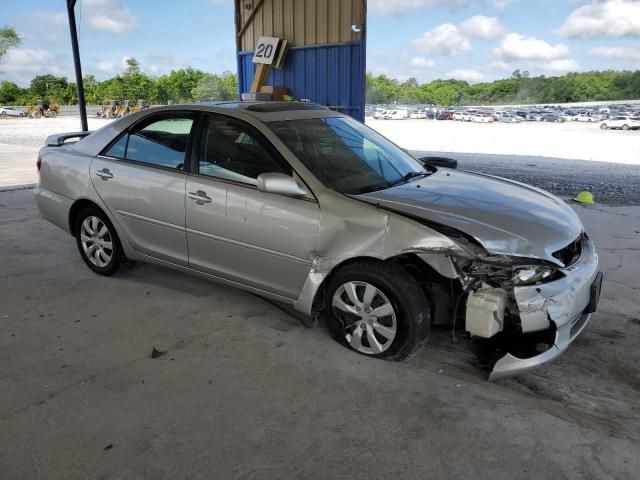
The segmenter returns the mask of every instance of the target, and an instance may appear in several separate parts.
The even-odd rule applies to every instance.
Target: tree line
[[[510,78],[483,83],[473,84],[458,80],[436,80],[420,85],[414,77],[402,82],[384,75],[375,76],[368,72],[366,76],[366,104],[431,104],[444,106],[459,105],[523,104],[551,104],[573,102],[623,100],[640,99],[640,71],[598,71],[568,74],[555,77],[538,76],[530,77],[528,73],[516,70]],[[92,75],[84,75],[85,96],[87,104],[99,104],[112,99],[149,100],[152,104],[183,103],[198,101],[238,100],[238,82],[236,73],[213,74],[189,67],[172,71],[168,74],[152,77],[142,71],[137,60],[129,58],[125,72],[107,80],[99,81]],[[77,104],[76,85],[65,78],[48,74],[36,76],[27,88],[22,88],[10,81],[0,81],[0,105],[29,105],[43,98],[59,104]]]
[[[402,82],[384,75],[375,76],[368,72],[366,80],[366,103],[371,104],[432,104],[444,106],[457,105],[548,104],[594,101],[606,101],[640,99],[640,70],[632,71],[595,71],[579,73],[571,73],[561,76],[547,77],[543,75],[531,77],[527,71],[515,70],[510,78],[483,83],[473,84],[458,80],[436,80],[420,85],[414,77]]]
[[[166,104],[170,102],[183,103],[198,101],[233,100],[238,98],[237,76],[229,72],[218,74],[207,73],[191,67],[172,71],[168,74],[155,77],[151,77],[142,71],[137,60],[129,57],[125,72],[107,80],[99,81],[92,75],[84,75],[83,80],[86,104],[100,104],[111,99],[148,100],[154,104]],[[47,100],[60,104],[77,104],[76,83],[67,81],[67,77],[60,77],[48,74],[34,77],[27,88],[22,88],[11,81],[0,81],[0,104],[9,105],[32,105],[38,100]]]

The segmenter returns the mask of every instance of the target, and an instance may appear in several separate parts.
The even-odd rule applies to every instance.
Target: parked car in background
[[[471,116],[471,121],[477,123],[490,123],[494,122],[493,116],[487,113],[485,113],[477,112]]]
[[[435,115],[435,119],[440,120],[450,120],[454,119],[455,112],[451,111],[445,110],[439,112]]]
[[[21,111],[18,110],[12,107],[0,107],[0,116],[9,116],[20,117],[24,117],[26,116],[25,112]]]
[[[427,119],[427,112],[423,110],[419,110],[411,113],[410,116],[411,119]]]
[[[549,122],[562,123],[566,121],[564,117],[561,115],[557,113],[547,113],[542,116],[542,120],[546,122]]]
[[[501,114],[499,121],[503,123],[519,123],[523,122],[523,118],[517,115],[511,114],[503,114],[502,116]]]
[[[536,111],[532,111],[527,114],[526,119],[528,121],[542,121],[544,116],[543,112]]]
[[[387,111],[383,117],[384,119],[389,120],[404,120],[409,118],[409,111],[406,109],[394,109],[396,110],[391,110]]]
[[[83,262],[96,274],[111,276],[133,261],[150,262],[233,286],[291,306],[309,319],[323,320],[335,340],[353,351],[369,357],[399,361],[411,357],[426,343],[432,324],[463,329],[478,340],[489,339],[499,345],[484,362],[492,380],[525,372],[556,359],[585,328],[597,306],[602,280],[595,248],[578,216],[568,204],[543,190],[497,177],[426,166],[364,124],[320,105],[295,102],[231,102],[161,107],[128,115],[94,132],[51,135],[37,157],[39,180],[33,194],[42,216],[73,236]]]
[[[581,122],[586,122],[590,123],[598,120],[593,114],[585,113],[579,113],[575,118],[576,121]]]
[[[621,116],[617,116],[612,118],[601,123],[600,128],[604,130],[609,129],[634,130],[640,129],[640,117]]]
[[[464,119],[464,112],[460,111],[455,111],[452,116],[452,119],[456,121],[463,121]]]

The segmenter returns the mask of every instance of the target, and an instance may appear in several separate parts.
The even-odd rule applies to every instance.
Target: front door
[[[188,260],[185,223],[186,154],[194,119],[187,114],[163,114],[158,116],[152,116],[143,123],[133,127],[131,131],[127,132],[102,155],[95,158],[92,162],[90,170],[91,179],[98,194],[130,241],[135,249],[147,255],[181,265],[188,266]]]
[[[220,115],[206,115],[194,165],[197,173],[187,179],[186,222],[190,264],[193,268],[214,274],[230,280],[293,299],[297,298],[310,270],[318,239],[320,210],[315,199],[294,198],[260,192],[256,187],[256,179],[260,174],[277,172],[293,175],[292,169],[259,132],[243,122]]]

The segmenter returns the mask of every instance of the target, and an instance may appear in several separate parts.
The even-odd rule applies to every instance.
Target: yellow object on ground
[[[592,193],[587,191],[581,191],[573,200],[576,202],[586,204],[594,204],[594,198]]]

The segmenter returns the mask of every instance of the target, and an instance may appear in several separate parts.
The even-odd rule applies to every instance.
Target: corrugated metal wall
[[[366,57],[366,45],[364,36],[366,19],[366,0],[262,0],[239,0],[238,5],[239,28],[251,21],[238,42],[238,72],[240,93],[250,91],[255,69],[251,59],[259,36],[271,36],[286,39],[291,47],[287,55],[284,68],[272,70],[267,84],[288,87],[295,99],[308,99],[352,116],[360,121],[364,121],[364,108]],[[354,33],[351,28],[352,24],[361,27],[363,33]],[[249,3],[250,9],[244,8]]]
[[[294,48],[288,52],[285,69],[272,70],[267,85],[287,86],[296,99],[308,99],[354,117],[362,121],[364,117],[363,105],[364,101],[364,93],[363,84],[359,79],[364,68],[362,64],[362,47],[359,41],[345,44],[329,45],[312,47]],[[249,91],[256,67],[252,62],[253,52],[241,52],[239,56],[240,73],[239,71],[240,88]]]
[[[286,39],[293,46],[304,46],[350,42],[360,40],[360,34],[351,32],[351,24],[362,25],[364,20],[363,15],[363,0],[265,0],[258,6],[258,0],[240,0],[241,9],[240,13],[241,25],[245,25],[254,7],[259,8],[250,25],[246,30],[241,41],[240,50],[245,51],[254,50],[257,41],[260,36],[272,36]],[[245,5],[251,5],[252,9],[247,9]]]

